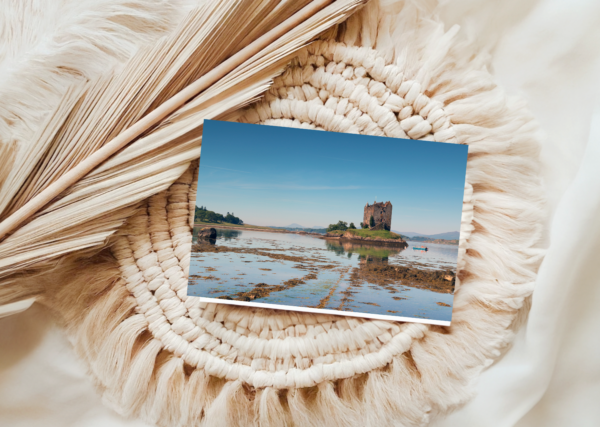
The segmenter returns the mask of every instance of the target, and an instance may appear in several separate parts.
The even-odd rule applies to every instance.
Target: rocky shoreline
[[[335,240],[345,242],[375,244],[385,246],[390,246],[404,249],[408,247],[408,243],[406,241],[397,239],[392,239],[372,238],[357,236],[347,231],[344,235],[337,235],[328,233],[324,234],[311,232],[298,231],[294,231],[283,229],[271,229],[239,227],[240,226],[214,225],[201,229],[203,230],[210,228],[214,229],[218,228],[223,229],[242,230],[281,233],[302,235],[306,235],[328,240]],[[199,226],[202,224],[198,224],[195,226]]]
[[[323,234],[319,233],[300,231],[294,231],[283,229],[255,228],[244,227],[229,225],[212,225],[194,224],[195,227],[203,226],[204,228],[240,230],[280,233],[303,235],[308,235],[323,239],[331,240],[344,241],[358,243],[373,243],[403,248],[403,249],[408,247],[408,243],[404,240],[392,239],[368,238],[357,236],[347,233],[341,236],[328,233]],[[414,241],[412,242],[422,244],[433,243],[458,246],[458,243],[454,243],[454,241],[444,241],[442,238],[435,241]]]
[[[324,271],[334,271],[338,270],[342,273],[350,273],[350,285],[344,292],[343,305],[355,301],[354,293],[365,284],[382,288],[396,295],[391,298],[397,300],[406,299],[401,295],[403,287],[423,289],[443,294],[450,294],[454,292],[456,276],[454,272],[445,269],[433,270],[418,268],[411,266],[402,266],[379,262],[361,262],[357,267],[341,269],[342,265],[329,263],[323,265],[323,260],[314,256],[296,256],[281,253],[268,248],[244,248],[212,245],[205,242],[200,242],[193,245],[192,249],[193,253],[236,253],[242,255],[253,255],[263,257],[263,262],[269,260],[286,261],[296,263],[294,267],[306,273],[301,277],[293,278],[280,284],[257,283],[250,289],[239,292],[234,292],[216,297],[220,299],[244,301],[253,301],[257,299],[264,298],[306,283],[306,281],[317,279],[320,273]],[[314,308],[324,308],[332,294],[328,292]],[[190,284],[194,285],[197,280],[204,280],[210,276],[190,275]],[[337,284],[331,291],[335,291]],[[207,270],[211,272],[216,270]]]

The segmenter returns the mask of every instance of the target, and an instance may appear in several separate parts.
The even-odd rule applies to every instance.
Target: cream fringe
[[[193,166],[168,190],[150,198],[113,239],[112,248],[86,261],[67,259],[52,274],[29,280],[29,289],[44,289],[44,302],[61,313],[78,353],[87,361],[106,402],[121,413],[165,426],[420,426],[468,401],[477,376],[509,347],[516,327],[522,322],[542,254],[535,246],[541,231],[542,205],[538,175],[536,128],[521,101],[507,98],[486,70],[486,55],[477,55],[458,38],[456,28],[446,32],[432,14],[400,1],[383,8],[375,1],[329,36],[336,38],[311,45],[276,82],[263,101],[238,115],[240,120],[376,134],[430,138],[469,145],[468,178],[461,231],[460,285],[455,293],[452,326],[442,327],[208,304],[186,296],[185,280],[189,265],[195,175]]]

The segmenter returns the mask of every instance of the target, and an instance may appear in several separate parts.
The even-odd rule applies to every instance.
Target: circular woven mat
[[[537,235],[538,206],[527,196],[538,187],[535,171],[536,150],[527,114],[517,105],[497,96],[498,89],[487,73],[480,70],[455,85],[443,70],[419,79],[380,56],[375,50],[331,41],[318,41],[304,50],[275,81],[263,100],[241,112],[238,119],[245,122],[467,144],[470,148],[459,254],[459,269],[451,327],[446,327],[205,303],[186,295],[198,166],[194,164],[170,189],[150,198],[119,232],[111,249],[119,268],[105,277],[106,286],[94,295],[74,327],[78,349],[88,361],[107,401],[122,412],[164,425],[215,425],[306,426],[424,425],[433,416],[461,404],[471,395],[470,383],[510,342],[515,322],[533,288],[536,255],[530,248]]]
[[[341,43],[318,41],[302,51],[281,77],[277,78],[263,100],[245,112],[239,121],[289,127],[294,127],[399,138],[421,139],[442,142],[456,142],[455,133],[442,102],[428,97],[425,88],[417,81],[405,78],[401,69],[397,65],[389,64],[375,50],[362,47],[347,46]]]

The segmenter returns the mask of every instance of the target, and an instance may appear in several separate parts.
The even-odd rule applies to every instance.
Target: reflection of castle
[[[376,263],[383,264],[388,264],[388,258],[401,252],[403,249],[391,247],[384,247],[377,245],[360,244],[351,242],[327,241],[325,246],[328,250],[332,251],[341,256],[347,254],[349,255],[354,254],[358,254],[359,264],[360,265]]]
[[[374,204],[370,205],[367,203],[364,209],[364,214],[363,223],[368,224],[370,229],[380,229],[391,230],[392,205],[390,201],[384,203],[382,202],[378,203],[374,202]],[[372,215],[375,223],[374,227],[370,227],[370,219]]]
[[[389,258],[387,257],[377,257],[369,255],[359,255],[359,266],[370,264],[388,265],[388,262]]]

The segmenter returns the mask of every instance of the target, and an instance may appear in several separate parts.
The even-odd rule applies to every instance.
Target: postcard
[[[201,297],[205,301],[258,307],[445,325],[451,322],[468,147],[464,145],[228,122],[205,121],[198,181],[188,295]]]

